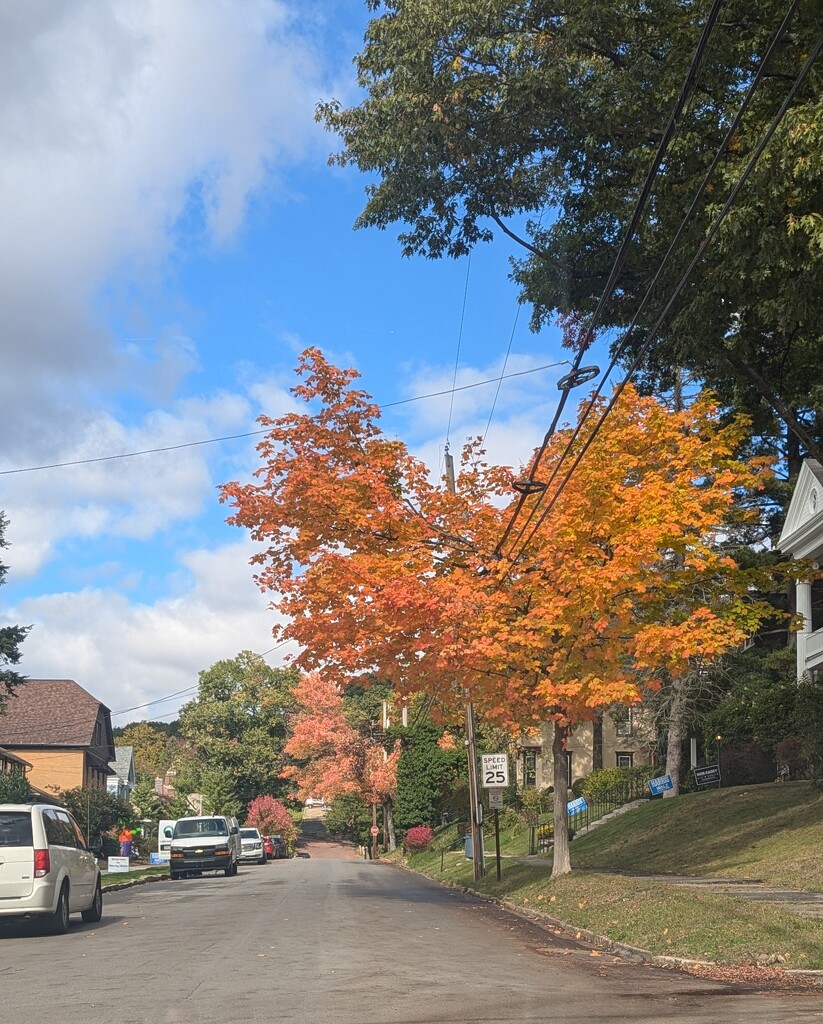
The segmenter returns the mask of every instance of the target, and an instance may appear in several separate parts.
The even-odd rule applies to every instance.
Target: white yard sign
[[[481,754],[481,765],[482,787],[487,788],[506,788],[509,784],[508,759],[506,754]]]

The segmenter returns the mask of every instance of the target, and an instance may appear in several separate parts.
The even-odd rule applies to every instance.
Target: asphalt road
[[[612,1022],[703,1024],[817,1021],[823,1016],[823,996],[759,994],[593,953],[589,947],[555,935],[500,909],[379,862],[313,857],[242,867],[238,877],[209,876],[150,884],[107,894],[102,923],[88,926],[76,918],[67,936],[41,937],[21,931],[0,930],[0,1015],[12,1024],[235,1024],[282,1024],[440,1024],[534,1022],[605,1024]]]

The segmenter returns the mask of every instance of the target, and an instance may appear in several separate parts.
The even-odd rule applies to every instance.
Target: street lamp
[[[718,771],[718,788],[721,788],[722,784],[721,757],[721,745],[723,737],[722,734],[715,734],[716,750],[716,756]]]

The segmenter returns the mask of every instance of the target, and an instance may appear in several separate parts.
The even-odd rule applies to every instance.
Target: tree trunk
[[[567,728],[555,721],[552,748],[554,796],[554,832],[552,878],[560,877],[571,871],[569,847],[567,806],[568,796],[568,778],[565,754],[565,740]]]
[[[679,795],[679,784],[682,754],[682,745],[686,731],[686,683],[683,677],[672,680],[672,698],[667,721],[668,730],[666,764],[666,774],[671,777],[673,788],[664,792],[664,798],[673,797]]]
[[[396,835],[393,814],[393,800],[387,797],[383,802],[384,834],[384,840],[388,845],[388,849],[393,852],[396,848]]]
[[[597,711],[593,724],[592,766],[593,770],[599,770],[603,768],[603,721],[604,711],[601,709]]]

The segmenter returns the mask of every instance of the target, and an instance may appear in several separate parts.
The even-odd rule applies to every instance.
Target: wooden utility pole
[[[483,846],[483,828],[482,805],[480,801],[477,773],[477,751],[474,709],[468,689],[466,695],[465,723],[468,772],[474,879],[479,880],[485,876],[485,862]],[[447,489],[452,493],[456,493],[456,488],[453,458],[447,448],[445,455],[445,477]]]

